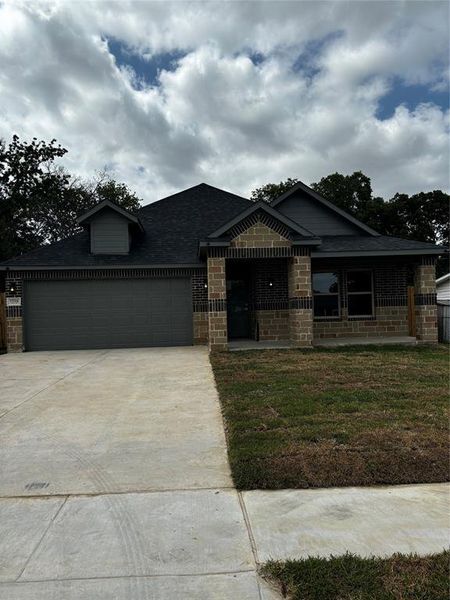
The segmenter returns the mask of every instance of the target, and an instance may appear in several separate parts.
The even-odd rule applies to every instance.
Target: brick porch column
[[[220,351],[227,350],[227,329],[226,284],[225,258],[207,258],[208,287],[209,341],[209,347],[210,351]]]
[[[289,317],[289,325],[290,339],[296,346],[303,347],[308,347],[312,346],[313,327],[312,304],[311,269],[311,261],[309,253],[303,256],[295,256],[289,259],[288,266]]]
[[[421,263],[416,265],[415,274],[415,304],[416,334],[417,340],[422,343],[437,343],[438,339],[437,322],[436,288],[435,277],[435,264],[434,259],[423,258]]]

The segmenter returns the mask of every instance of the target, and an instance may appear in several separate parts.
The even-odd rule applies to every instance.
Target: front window
[[[373,279],[371,270],[356,270],[347,272],[347,289],[348,311],[349,317],[360,317],[373,316]]]
[[[339,317],[339,281],[338,274],[334,272],[317,272],[312,274],[314,317],[316,318]]]

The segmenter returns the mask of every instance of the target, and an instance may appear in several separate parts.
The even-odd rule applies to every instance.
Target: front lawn
[[[450,553],[448,551],[425,557],[420,557],[413,555],[395,555],[387,559],[379,558],[363,559],[349,554],[328,559],[310,558],[304,560],[269,563],[262,568],[262,575],[272,581],[285,597],[291,600],[443,600],[450,597],[449,580],[448,574]]]
[[[275,350],[220,353],[210,356],[225,416],[229,455],[235,485],[240,489],[264,489],[436,482],[448,480],[448,348],[442,346],[434,347],[367,346],[337,349]]]

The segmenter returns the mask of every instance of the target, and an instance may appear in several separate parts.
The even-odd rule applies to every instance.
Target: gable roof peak
[[[259,200],[247,208],[232,219],[224,224],[218,229],[210,234],[208,238],[217,238],[223,235],[238,223],[249,217],[253,214],[259,211],[267,213],[269,216],[282,223],[295,233],[314,240],[319,239],[315,234],[293,221],[288,217],[270,206],[266,201]]]
[[[358,227],[367,233],[373,236],[379,236],[379,233],[334,204],[324,198],[310,187],[300,181],[291,188],[273,200],[270,204],[274,208],[297,191],[303,191],[310,197],[324,206],[333,211],[345,219]]]
[[[139,220],[135,215],[123,208],[109,200],[105,199],[97,204],[89,210],[84,213],[77,218],[77,223],[81,225],[84,223],[89,223],[92,218],[98,213],[105,209],[109,209],[112,210],[134,224],[140,225]]]

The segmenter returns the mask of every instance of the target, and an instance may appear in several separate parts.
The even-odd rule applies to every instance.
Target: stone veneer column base
[[[289,322],[290,340],[295,347],[312,347],[312,309],[295,309],[291,308],[289,312]]]
[[[21,317],[10,317],[6,319],[7,347],[7,351],[12,353],[13,352],[19,352],[23,351],[23,325]]]
[[[425,305],[423,306],[416,306],[415,310],[416,326],[416,338],[418,343],[423,344],[438,344],[437,314],[437,305]]]
[[[301,347],[311,347],[313,338],[313,318],[311,289],[311,259],[309,253],[301,256],[295,256],[290,259],[288,263],[288,282],[289,304],[289,322],[290,340],[294,346]]]
[[[220,351],[225,351],[228,349],[227,330],[227,315],[226,311],[219,311],[215,312],[209,312],[209,348],[211,352]]]
[[[419,343],[423,343],[434,344],[438,343],[437,316],[436,294],[435,271],[435,266],[434,261],[430,259],[422,258],[422,263],[416,265],[415,276],[415,303],[416,337]]]
[[[208,312],[193,312],[193,341],[194,345],[203,345],[208,343]]]
[[[227,321],[226,298],[226,277],[225,258],[221,257],[213,258],[208,256],[207,263],[208,289],[208,333],[209,347],[210,351],[220,351],[227,350]]]

